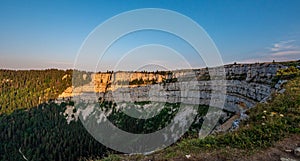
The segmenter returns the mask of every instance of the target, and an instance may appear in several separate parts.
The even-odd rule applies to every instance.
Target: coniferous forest
[[[6,161],[27,160],[43,161],[50,160],[66,161],[94,159],[106,156],[114,151],[107,148],[93,138],[86,130],[83,126],[80,121],[72,121],[68,123],[64,114],[66,108],[74,105],[73,100],[65,99],[56,101],[59,94],[72,85],[72,70],[62,70],[51,69],[47,70],[36,70],[24,71],[0,70],[0,160]],[[157,129],[163,128],[174,116],[178,110],[179,104],[175,103],[173,104],[165,104],[166,108],[159,115],[148,121],[141,119],[134,119],[130,118],[121,112],[115,111],[109,117],[110,121],[116,124],[119,128],[135,133],[147,133]],[[103,102],[100,107],[110,108],[114,109],[116,103],[108,102]],[[207,111],[206,107],[199,106],[199,113],[198,118]],[[85,72],[76,72],[76,79],[81,79]],[[199,123],[192,125],[195,129],[199,127]],[[90,77],[86,80],[81,82],[85,83],[90,81]],[[139,105],[147,104],[147,102],[140,102]]]
[[[43,102],[47,102],[48,100],[57,98],[59,94],[63,92],[67,87],[71,86],[71,80],[72,70],[68,70],[66,71],[54,69],[50,69],[48,70],[26,70],[22,71],[6,70],[0,70],[0,113],[12,113],[16,109],[27,109],[38,105]]]
[[[16,110],[10,114],[2,114],[0,117],[0,160],[6,161],[27,160],[44,161],[49,160],[68,161],[78,160],[82,158],[100,157],[105,154],[106,148],[92,138],[82,125],[80,121],[74,122],[67,124],[66,120],[62,114],[65,109],[65,106],[69,103],[62,103],[59,105],[53,102],[46,103],[43,103],[36,107],[25,110]]]
[[[72,122],[68,125],[65,118],[62,114],[67,106],[71,102],[67,101],[58,104],[54,101],[67,87],[71,86],[72,70],[62,71],[64,70],[51,69],[47,70],[32,70],[28,71],[0,70],[0,156],[0,160],[52,160],[77,160],[86,157],[101,157],[105,148],[91,137],[82,126],[80,122]]]

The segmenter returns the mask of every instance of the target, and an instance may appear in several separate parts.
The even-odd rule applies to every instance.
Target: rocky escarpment
[[[81,85],[83,86],[78,86],[74,87],[74,86],[67,88],[60,96],[59,94],[59,98],[67,97],[71,97],[75,95],[77,95],[84,92],[89,92],[104,93],[108,91],[113,91],[119,88],[123,88],[127,87],[131,88],[140,86],[144,86],[154,84],[160,83],[169,78],[170,76],[170,72],[159,71],[155,72],[128,72],[118,71],[120,72],[115,72],[95,73],[90,75],[92,81],[91,81],[87,84]],[[80,80],[75,80],[72,82],[77,81],[76,84],[81,84]]]
[[[188,82],[177,82],[171,83],[150,85],[137,87],[133,88],[119,88],[114,91],[109,91],[106,93],[100,93],[99,96],[105,100],[110,101],[115,101],[120,102],[124,101],[139,102],[143,101],[166,102],[174,103],[179,102],[189,104],[194,104],[209,105],[211,100],[211,96],[212,88],[211,90],[212,82],[210,81],[190,81]],[[269,85],[254,83],[248,83],[244,81],[236,80],[228,80],[223,84],[219,84],[218,88],[222,88],[226,89],[226,99],[224,107],[230,111],[237,111],[241,105],[249,108],[253,106],[257,102],[259,102],[271,94],[271,86]]]
[[[245,111],[253,106],[257,103],[266,101],[277,87],[273,88],[274,84],[274,78],[278,70],[286,67],[282,65],[273,63],[266,63],[262,64],[239,64],[227,65],[222,68],[208,68],[188,70],[180,70],[169,72],[121,72],[99,73],[91,75],[92,81],[86,85],[73,88],[69,88],[64,92],[70,95],[78,95],[81,101],[94,101],[99,98],[99,101],[123,102],[120,105],[124,102],[158,102],[181,103],[191,105],[208,105],[221,108],[220,121],[215,127],[214,132],[223,132],[237,127],[241,119],[247,118]],[[210,78],[212,73],[218,73],[223,71],[226,75],[224,80]],[[195,120],[206,120],[202,117]],[[93,109],[87,108],[90,113]],[[75,107],[70,107],[71,111]],[[76,117],[79,112],[77,111]],[[220,111],[214,111],[217,113]]]
[[[131,101],[135,102],[146,101],[169,102],[173,103],[176,102],[180,102],[190,104],[196,104],[209,105],[211,100],[212,84],[213,81],[209,80],[209,69],[198,69],[196,70],[189,70],[175,71],[170,74],[164,79],[162,79],[162,83],[154,84],[145,84],[129,88],[126,88],[131,86],[126,85],[122,87],[121,85],[114,86],[113,81],[111,87],[113,90],[107,90],[107,92],[100,92],[98,97],[108,101]],[[226,97],[224,107],[227,110],[235,112],[241,109],[254,107],[255,103],[260,102],[269,97],[272,91],[272,78],[276,75],[276,71],[284,66],[277,64],[266,63],[264,64],[252,64],[230,65],[225,66],[226,80],[224,83],[219,84],[213,88],[226,89]],[[191,77],[197,77],[194,79]]]
[[[102,101],[129,101],[136,102],[145,101],[168,102],[180,102],[190,104],[196,104],[209,105],[211,100],[212,89],[226,90],[226,97],[224,105],[224,109],[234,112],[236,112],[242,109],[254,107],[255,103],[263,101],[270,96],[272,89],[272,81],[278,69],[285,68],[283,65],[272,63],[257,64],[233,64],[224,66],[224,70],[226,74],[226,81],[220,84],[214,85],[213,81],[210,78],[210,72],[218,72],[218,68],[207,68],[188,70],[180,70],[168,72],[111,72],[91,74],[92,80],[89,84],[78,87],[69,88],[59,97],[66,97],[80,94],[81,93],[92,93],[96,92]]]

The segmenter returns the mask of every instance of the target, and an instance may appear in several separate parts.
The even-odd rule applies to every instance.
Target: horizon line
[[[64,70],[62,71],[73,70],[83,71],[85,70],[80,70],[72,68],[57,68],[53,67],[37,68],[1,68],[0,66],[0,70],[20,71],[36,71],[53,70]],[[176,71],[183,70],[198,69],[211,68],[215,68],[218,66],[214,67],[210,67],[204,66],[206,67],[197,67],[188,69],[188,68],[181,69],[165,70],[146,71],[144,70],[121,70],[115,71],[111,70],[101,71],[88,71],[86,69],[85,72],[101,73],[116,72],[148,72],[165,71]],[[295,62],[300,62],[300,59],[295,59],[295,60],[277,61],[272,62],[274,61],[254,62],[240,62],[236,61],[223,64],[223,66],[234,65],[251,64],[260,64],[277,63]]]

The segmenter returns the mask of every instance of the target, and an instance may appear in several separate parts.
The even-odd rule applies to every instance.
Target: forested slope
[[[93,156],[100,157],[106,152],[106,148],[92,138],[84,128],[80,121],[68,124],[64,116],[62,115],[67,105],[72,104],[72,102],[64,102],[59,105],[51,101],[50,102],[41,104],[37,107],[31,108],[27,110],[22,109],[20,110],[16,110],[10,114],[4,114],[0,115],[0,161],[19,161],[27,159],[30,160],[39,161],[69,161],[78,160],[83,157],[87,157],[89,158]]]
[[[43,102],[46,102],[50,99],[54,99],[68,87],[71,86],[71,82],[72,70],[68,70],[66,71],[54,69],[50,69],[48,70],[23,70],[19,71],[11,70],[0,70],[0,113],[12,113],[16,109],[21,109],[34,107]]]
[[[88,157],[95,156],[100,157],[105,153],[106,149],[89,135],[83,127],[81,122],[72,122],[68,124],[65,118],[62,114],[65,110],[67,105],[72,105],[72,102],[65,101],[58,104],[52,101],[68,87],[72,85],[73,70],[66,70],[49,69],[47,70],[23,70],[19,71],[11,70],[0,70],[0,160],[10,161],[23,160],[66,160],[77,160],[83,157]],[[76,71],[76,79],[83,79],[84,72]]]

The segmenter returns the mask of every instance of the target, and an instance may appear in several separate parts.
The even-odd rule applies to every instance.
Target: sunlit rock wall
[[[270,96],[272,90],[271,83],[278,69],[286,67],[279,64],[273,63],[257,63],[255,64],[237,64],[225,65],[224,68],[226,75],[226,80],[224,84],[218,84],[218,86],[212,87],[212,82],[210,79],[210,72],[220,72],[218,68],[206,68],[189,70],[180,70],[168,72],[114,72],[91,74],[92,82],[84,86],[76,88],[71,91],[79,94],[83,92],[96,92],[101,100],[122,102],[123,101],[146,101],[169,102],[180,102],[190,104],[196,104],[209,105],[211,100],[211,92],[213,88],[218,88],[226,90],[226,99],[224,103],[224,108],[230,111],[237,111],[242,108],[252,108],[256,103],[261,101]],[[142,80],[143,84],[130,84],[130,82],[135,80]],[[64,92],[70,93],[70,89]],[[63,96],[68,96],[68,93],[67,93]],[[167,82],[169,81],[166,80],[176,80]]]

